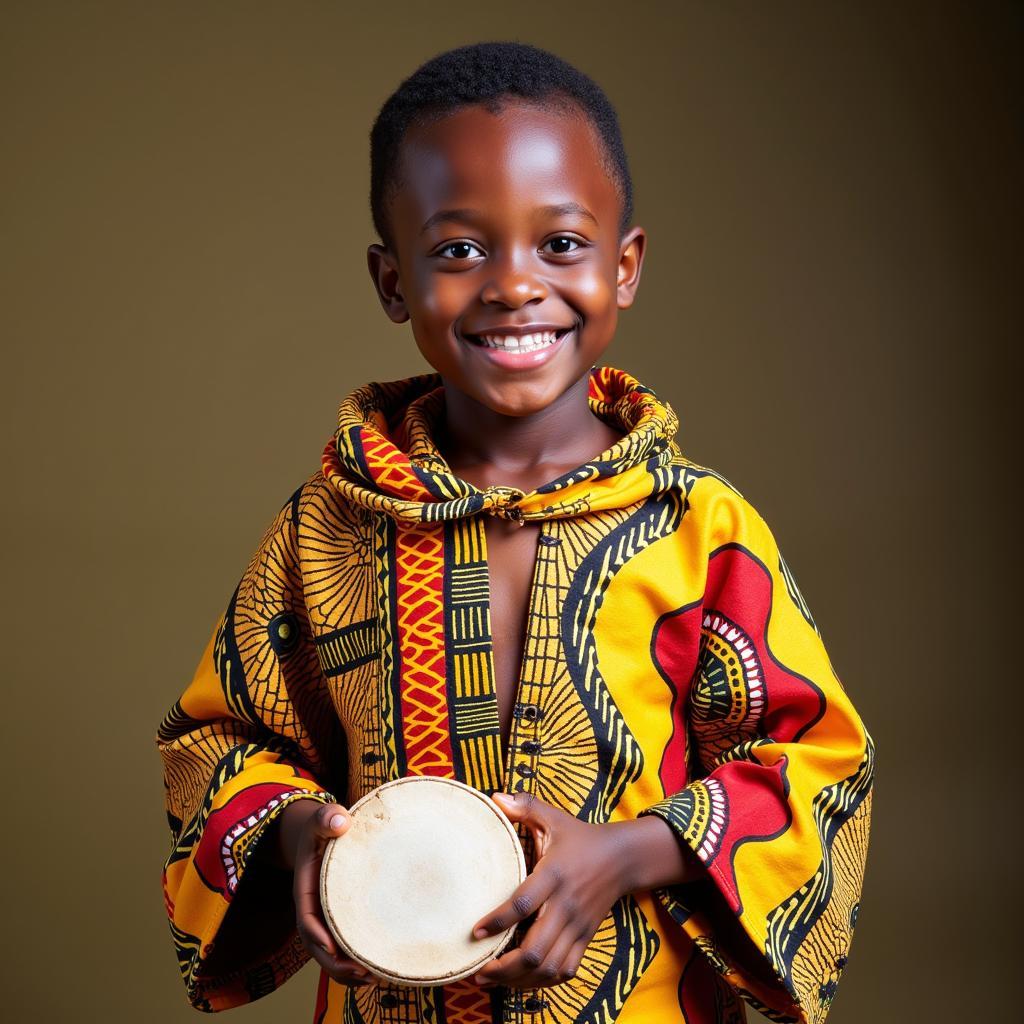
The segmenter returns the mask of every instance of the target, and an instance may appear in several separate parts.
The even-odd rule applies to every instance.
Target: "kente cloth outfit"
[[[764,519],[725,479],[683,457],[674,440],[678,420],[670,405],[626,372],[607,366],[589,370],[589,408],[624,436],[591,461],[533,491],[475,486],[453,475],[433,441],[445,412],[444,384],[436,373],[366,385],[346,396],[318,469],[292,494],[267,529],[210,637],[190,685],[165,716],[158,733],[173,844],[162,875],[167,912],[189,1001],[200,1010],[217,1011],[259,998],[279,986],[310,959],[296,933],[290,874],[253,851],[270,822],[295,799],[335,800],[347,806],[384,782],[412,774],[455,778],[485,793],[523,791],[594,824],[659,814],[704,865],[700,881],[625,895],[610,908],[573,978],[552,986],[483,990],[469,978],[439,987],[339,984],[321,970],[314,1015],[316,1024],[520,1022],[618,1024],[743,1022],[747,1004],[778,1021],[823,1022],[850,951],[868,850],[874,744],[832,667],[811,614]],[[507,757],[503,759],[492,655],[485,515],[541,525]],[[529,869],[536,863],[528,830],[519,824]]]

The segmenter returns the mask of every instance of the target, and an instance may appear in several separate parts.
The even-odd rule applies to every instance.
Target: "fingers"
[[[357,962],[343,955],[330,953],[315,945],[307,946],[312,956],[323,969],[335,980],[344,984],[353,985],[364,985],[374,983],[376,979],[367,969]]]
[[[495,792],[491,797],[512,821],[520,821],[535,826],[540,826],[546,819],[546,813],[550,806],[536,797],[534,793],[519,792],[515,793]]]
[[[345,833],[351,824],[351,817],[345,808],[337,803],[323,804],[308,820],[299,841],[293,880],[293,895],[296,911],[296,922],[299,934],[310,953],[329,972],[339,970],[339,950],[323,918],[320,897],[320,873],[324,848],[329,840]],[[344,958],[346,964],[354,963]]]
[[[561,880],[559,873],[554,869],[545,870],[539,867],[513,892],[509,898],[475,924],[472,933],[477,938],[501,932],[538,911],[551,894],[556,890]]]
[[[319,910],[319,878],[324,848],[329,840],[345,833],[351,824],[351,817],[345,808],[337,803],[323,804],[314,815],[310,816],[299,839],[294,872],[293,892],[299,921],[305,916]]]
[[[564,927],[544,953],[546,937],[534,938],[528,932],[521,947],[491,962],[473,977],[473,981],[486,990],[500,984],[520,988],[535,988],[561,984],[576,976],[592,936],[588,933],[581,937],[577,927]]]
[[[534,973],[533,979],[528,979],[528,984],[534,984],[539,986],[558,984],[575,975],[575,969],[569,970],[567,960],[570,952],[578,941],[578,933],[570,928],[565,928],[556,939],[550,950],[540,966]]]
[[[318,907],[308,901],[301,907],[297,907],[297,929],[304,942],[311,952],[317,949],[323,950],[330,955],[337,955],[338,948],[325,923]]]
[[[344,834],[351,823],[351,817],[347,809],[338,803],[326,803],[319,808],[316,814],[312,816],[312,827],[317,836],[326,840]]]
[[[587,935],[577,940],[571,948],[564,961],[562,967],[562,973],[567,977],[574,977],[579,970],[582,961],[590,942],[591,936]]]
[[[593,936],[587,935],[575,942],[562,963],[562,973],[570,978],[574,978],[579,970],[588,947]]]
[[[492,793],[492,798],[503,811],[509,820],[525,825],[531,833],[538,858],[544,856],[562,824],[576,820],[572,815],[538,798],[533,793],[519,792],[512,794],[501,792]]]
[[[559,904],[546,903],[544,913],[538,917],[526,933],[520,945],[487,964],[476,974],[477,984],[515,982],[520,985],[528,985],[530,979],[547,979],[538,983],[549,984],[555,976],[571,946],[579,934],[570,930],[565,938],[566,926],[571,918],[566,908]],[[552,956],[559,950],[557,962]]]

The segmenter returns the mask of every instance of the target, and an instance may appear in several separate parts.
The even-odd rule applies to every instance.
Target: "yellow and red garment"
[[[574,978],[546,988],[481,990],[469,979],[436,988],[342,985],[321,972],[314,1013],[315,1024],[520,1022],[617,1024],[742,1022],[747,1004],[776,1020],[816,1024],[825,1018],[849,953],[860,900],[868,842],[874,759],[873,742],[833,669],[811,614],[765,521],[727,480],[683,457],[674,440],[678,420],[670,405],[622,369],[595,366],[590,372],[589,408],[624,436],[590,462],[529,493],[510,487],[478,488],[452,474],[433,441],[444,413],[444,387],[436,373],[366,385],[347,396],[319,467],[290,497],[269,526],[210,637],[192,681],[158,728],[173,846],[162,874],[167,910],[188,998],[199,1010],[216,1011],[251,1001],[278,987],[309,959],[296,934],[289,875],[252,853],[268,823],[293,799],[332,800],[348,805],[387,780],[423,773],[457,779],[487,793],[523,791],[596,824],[659,814],[707,869],[701,881],[624,896],[610,909]],[[541,524],[508,756],[503,759],[493,670],[485,514]],[[530,868],[534,862],[528,831],[520,825]]]

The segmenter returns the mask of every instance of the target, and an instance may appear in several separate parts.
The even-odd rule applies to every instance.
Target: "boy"
[[[596,365],[638,288],[646,236],[632,221],[631,183],[614,109],[592,80],[549,53],[522,44],[489,42],[438,55],[404,82],[381,110],[371,136],[371,204],[381,243],[369,246],[368,267],[387,316],[410,323],[417,345],[436,373],[358,388],[345,399],[319,469],[293,493],[268,529],[215,629],[191,684],[159,727],[174,847],[163,872],[167,907],[190,1002],[214,1011],[256,999],[281,984],[311,957],[322,966],[315,1021],[742,1022],[745,1002],[781,1021],[824,1021],[850,946],[865,866],[873,776],[873,743],[832,669],[810,614],[765,522],[728,482],[680,454],[673,408],[625,371]],[[523,837],[530,874],[519,890],[476,924],[481,935],[517,924],[516,942],[471,978],[437,988],[398,987],[364,973],[336,947],[319,910],[317,876],[325,842],[348,828],[347,806],[383,782],[414,773],[455,777],[495,797]]]

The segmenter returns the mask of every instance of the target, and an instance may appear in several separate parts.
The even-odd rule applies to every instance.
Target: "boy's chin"
[[[518,379],[488,380],[484,374],[470,372],[455,378],[445,378],[446,386],[458,389],[481,406],[493,413],[505,417],[522,418],[543,413],[582,378],[590,372],[590,363],[581,369],[561,367],[560,371],[528,378],[524,375]]]
[[[561,338],[556,348],[536,362],[511,360],[495,356],[466,339],[458,338],[454,349],[448,346],[442,351],[427,351],[425,346],[419,346],[422,356],[444,380],[446,388],[455,389],[491,412],[502,416],[519,418],[540,414],[589,374],[591,368],[599,359],[605,346],[598,352],[591,343],[585,355],[579,347],[576,328]]]

